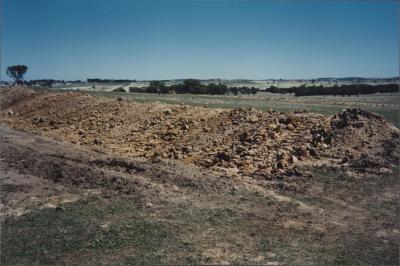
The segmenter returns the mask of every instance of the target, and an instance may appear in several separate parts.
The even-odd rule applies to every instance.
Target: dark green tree
[[[187,93],[198,94],[204,93],[203,91],[203,87],[200,81],[195,79],[188,79],[184,81],[183,85],[184,89]]]
[[[205,91],[205,93],[215,95],[220,95],[227,94],[229,91],[228,87],[224,84],[218,83],[220,84],[210,83],[206,86],[203,86]],[[204,93],[203,91],[202,93]]]
[[[19,84],[22,83],[24,74],[27,72],[28,68],[27,66],[23,65],[12,65],[14,66],[9,66],[6,71],[6,74],[10,77],[14,79],[15,83]]]
[[[150,84],[150,86],[145,90],[149,93],[165,93],[165,91],[166,87],[164,83],[160,81],[151,81]]]
[[[230,93],[231,91],[234,95],[238,95],[239,91],[239,88],[237,87],[231,87],[230,89]]]
[[[259,90],[259,89],[254,87],[253,86],[250,90],[250,91],[254,96]]]

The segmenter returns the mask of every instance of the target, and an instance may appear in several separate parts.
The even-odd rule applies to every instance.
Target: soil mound
[[[344,160],[353,159],[358,159],[359,161],[353,164],[360,165],[364,167],[375,167],[389,163],[397,164],[399,160],[399,129],[386,120],[382,117],[376,114],[358,109],[346,109],[331,118],[331,124],[333,142],[340,153],[345,155]]]
[[[13,116],[2,111],[0,120],[12,127],[38,133],[49,137],[91,147],[92,149],[135,157],[156,158],[170,158],[208,168],[224,169],[234,174],[239,173],[249,175],[267,175],[292,171],[296,165],[325,163],[346,164],[369,157],[371,161],[380,162],[380,166],[370,165],[372,167],[381,167],[398,162],[399,130],[383,118],[375,114],[357,109],[344,110],[338,114],[331,117],[303,111],[293,112],[262,112],[255,109],[211,109],[181,105],[171,105],[159,103],[139,103],[127,100],[93,97],[78,93],[44,93],[19,102],[13,102],[12,109],[16,112]],[[13,98],[13,92],[7,91],[7,97]]]
[[[32,96],[32,95],[36,93],[32,90],[27,88],[19,87],[12,87],[14,88],[9,88],[1,89],[0,92],[0,110],[2,110],[8,108],[8,107],[21,101],[25,98]]]

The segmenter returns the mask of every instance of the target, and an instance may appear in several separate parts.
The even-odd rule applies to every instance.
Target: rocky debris
[[[166,108],[164,111],[164,114],[167,115],[171,115],[172,114],[172,110],[170,108]]]
[[[33,91],[33,90],[23,87],[12,87],[10,88],[3,88],[1,89],[0,98],[0,110],[4,110],[13,105],[17,103],[21,103],[24,99],[27,99],[38,94]]]
[[[247,121],[249,121],[251,123],[255,123],[259,121],[258,117],[255,115],[251,115],[247,117]]]
[[[399,146],[400,142],[399,135],[399,129],[379,115],[359,109],[345,109],[331,118],[330,125],[332,130],[331,135],[331,149],[341,154],[342,163],[348,163],[350,160],[361,161],[365,160],[367,154],[371,161],[380,161],[382,165],[390,163],[394,164],[398,164],[399,158]],[[377,165],[370,164],[370,168],[375,168],[380,167]],[[364,167],[369,167],[365,165]]]
[[[323,160],[332,160],[340,164],[355,165],[351,162],[358,160],[362,154],[368,154],[373,162],[377,158],[383,163],[377,166],[366,162],[362,167],[382,167],[399,159],[399,130],[380,116],[358,109],[347,109],[331,117],[302,111],[290,112],[262,112],[253,108],[232,110],[226,109],[212,109],[155,103],[140,103],[128,101],[122,105],[113,99],[90,96],[78,93],[43,93],[24,101],[16,103],[11,107],[19,116],[1,115],[0,120],[14,127],[42,134],[46,136],[88,146],[108,152],[134,157],[174,159],[208,168],[237,169],[238,174],[252,175],[256,173],[271,174],[290,173],[298,165],[309,164]]]
[[[103,143],[100,139],[96,138],[93,140],[93,144],[98,145],[99,145]]]

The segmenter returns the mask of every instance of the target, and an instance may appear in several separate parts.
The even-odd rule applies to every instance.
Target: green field
[[[256,95],[240,95],[236,96],[230,95],[223,96],[180,94],[165,94],[159,95],[155,94],[141,93],[105,92],[90,92],[91,95],[107,97],[125,97],[140,102],[162,102],[174,104],[184,104],[215,108],[248,108],[253,107],[264,111],[272,109],[276,111],[288,111],[301,110],[305,109],[314,112],[330,115],[337,113],[345,108],[361,108],[381,115],[400,128],[400,116],[399,111],[400,107],[399,98],[399,93],[387,94],[379,94],[356,96],[320,96],[294,97],[293,95],[260,93]]]

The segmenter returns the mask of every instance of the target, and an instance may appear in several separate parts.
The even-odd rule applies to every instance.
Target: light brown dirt
[[[11,127],[37,133],[55,139],[86,146],[94,150],[113,153],[130,157],[159,158],[177,159],[187,164],[194,164],[202,167],[225,171],[233,175],[240,174],[265,177],[274,174],[301,174],[296,170],[296,165],[325,164],[351,166],[358,171],[378,171],[398,162],[399,130],[383,118],[375,114],[356,109],[345,110],[332,117],[306,112],[263,112],[253,109],[239,109],[235,110],[213,109],[156,103],[140,103],[119,99],[100,98],[78,93],[39,93],[15,91],[11,89],[1,93],[1,102],[10,102],[0,115],[0,120]]]

